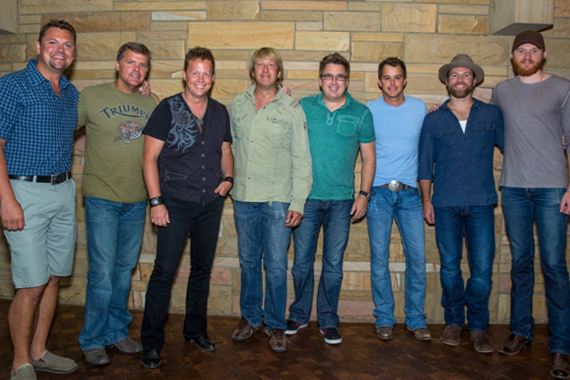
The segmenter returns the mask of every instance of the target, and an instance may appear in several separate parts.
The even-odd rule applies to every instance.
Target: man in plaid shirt
[[[77,119],[78,92],[63,74],[74,60],[76,36],[74,28],[64,20],[53,20],[42,27],[36,46],[38,58],[30,60],[26,68],[0,78],[0,188],[0,218],[11,252],[12,277],[16,292],[9,310],[9,323],[14,352],[11,380],[36,379],[35,370],[57,373],[72,373],[79,366],[71,359],[61,357],[46,350],[46,342],[56,305],[60,276],[70,276],[72,268],[76,233],[75,200],[75,183],[70,179],[71,159]]]

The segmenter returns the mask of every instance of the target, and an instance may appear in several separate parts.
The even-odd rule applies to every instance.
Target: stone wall
[[[161,98],[181,91],[183,87],[181,76],[184,53],[197,44],[211,48],[217,60],[213,97],[229,105],[233,97],[249,87],[247,63],[252,51],[263,46],[272,46],[279,49],[285,61],[285,84],[291,88],[296,99],[318,92],[317,76],[318,62],[327,53],[338,51],[352,61],[350,93],[362,102],[381,96],[377,84],[377,67],[380,60],[393,55],[402,57],[408,65],[407,93],[421,98],[428,106],[446,99],[445,87],[437,78],[437,69],[459,52],[469,53],[486,71],[486,79],[475,95],[487,100],[494,85],[512,75],[509,63],[509,52],[513,37],[488,35],[489,0],[370,0],[346,1],[226,0],[171,1],[103,0],[19,0],[19,34],[0,34],[0,75],[24,68],[27,60],[35,56],[34,43],[41,25],[51,18],[63,18],[71,22],[78,31],[77,58],[68,75],[78,88],[113,80],[115,75],[114,60],[117,48],[123,43],[133,41],[145,43],[153,52],[153,67],[149,78],[153,91]],[[365,221],[352,225],[350,242],[346,253],[340,307],[343,320],[371,320],[373,308],[371,294],[367,227]],[[210,314],[239,316],[240,273],[231,199],[225,205],[210,295]],[[509,317],[510,253],[499,206],[496,210],[496,254],[490,308],[492,322],[507,322]],[[554,28],[544,33],[548,51],[547,71],[570,78],[570,0],[556,0]],[[73,277],[61,281],[60,303],[83,304],[85,295],[87,260],[83,199],[77,196],[79,228]],[[441,289],[438,276],[439,262],[433,227],[426,225],[427,271],[428,278],[426,311],[429,321],[443,322],[443,310],[440,305]],[[134,272],[129,307],[144,308],[144,296],[155,254],[156,232],[147,220],[140,261]],[[391,247],[391,267],[397,319],[403,321],[405,260],[398,230],[394,224]],[[171,309],[175,312],[183,312],[186,283],[190,265],[187,253],[183,259],[175,281]],[[0,236],[0,296],[9,297],[13,295],[10,273],[10,254],[4,238]],[[537,321],[546,321],[544,282],[537,258],[534,312]],[[80,194],[85,137],[78,133],[72,171]],[[497,150],[495,157],[495,176],[498,182],[503,158]],[[317,283],[321,264],[320,256],[321,242],[315,267]],[[294,298],[292,281],[289,273],[289,299]],[[467,278],[468,265],[464,258],[462,267]],[[290,265],[294,254],[290,249]],[[357,162],[357,183],[360,170]]]

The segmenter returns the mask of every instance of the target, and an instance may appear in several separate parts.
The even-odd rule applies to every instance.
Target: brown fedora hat
[[[470,56],[466,54],[458,54],[452,59],[450,63],[442,66],[439,70],[439,78],[441,82],[445,83],[447,79],[447,74],[451,69],[460,67],[465,68],[472,70],[475,76],[477,85],[483,81],[484,77],[484,72],[482,68],[474,63]]]

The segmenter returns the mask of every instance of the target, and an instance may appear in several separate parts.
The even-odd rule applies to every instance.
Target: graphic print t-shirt
[[[132,203],[147,199],[141,164],[144,141],[143,130],[156,105],[155,100],[151,97],[145,97],[138,92],[134,94],[127,94],[117,89],[112,82],[85,88],[80,94],[78,108],[79,117],[78,126],[86,126],[86,147],[83,180],[83,195],[101,198],[117,202]]]

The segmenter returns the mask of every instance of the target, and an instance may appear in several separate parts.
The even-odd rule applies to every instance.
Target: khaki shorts
[[[24,229],[20,231],[13,231],[3,230],[11,252],[11,269],[13,282],[16,288],[27,288],[40,286],[47,283],[51,276],[70,276],[72,269],[76,237],[75,182],[71,179],[63,183],[55,185],[15,180],[9,180],[17,200],[23,208],[25,225]]]

